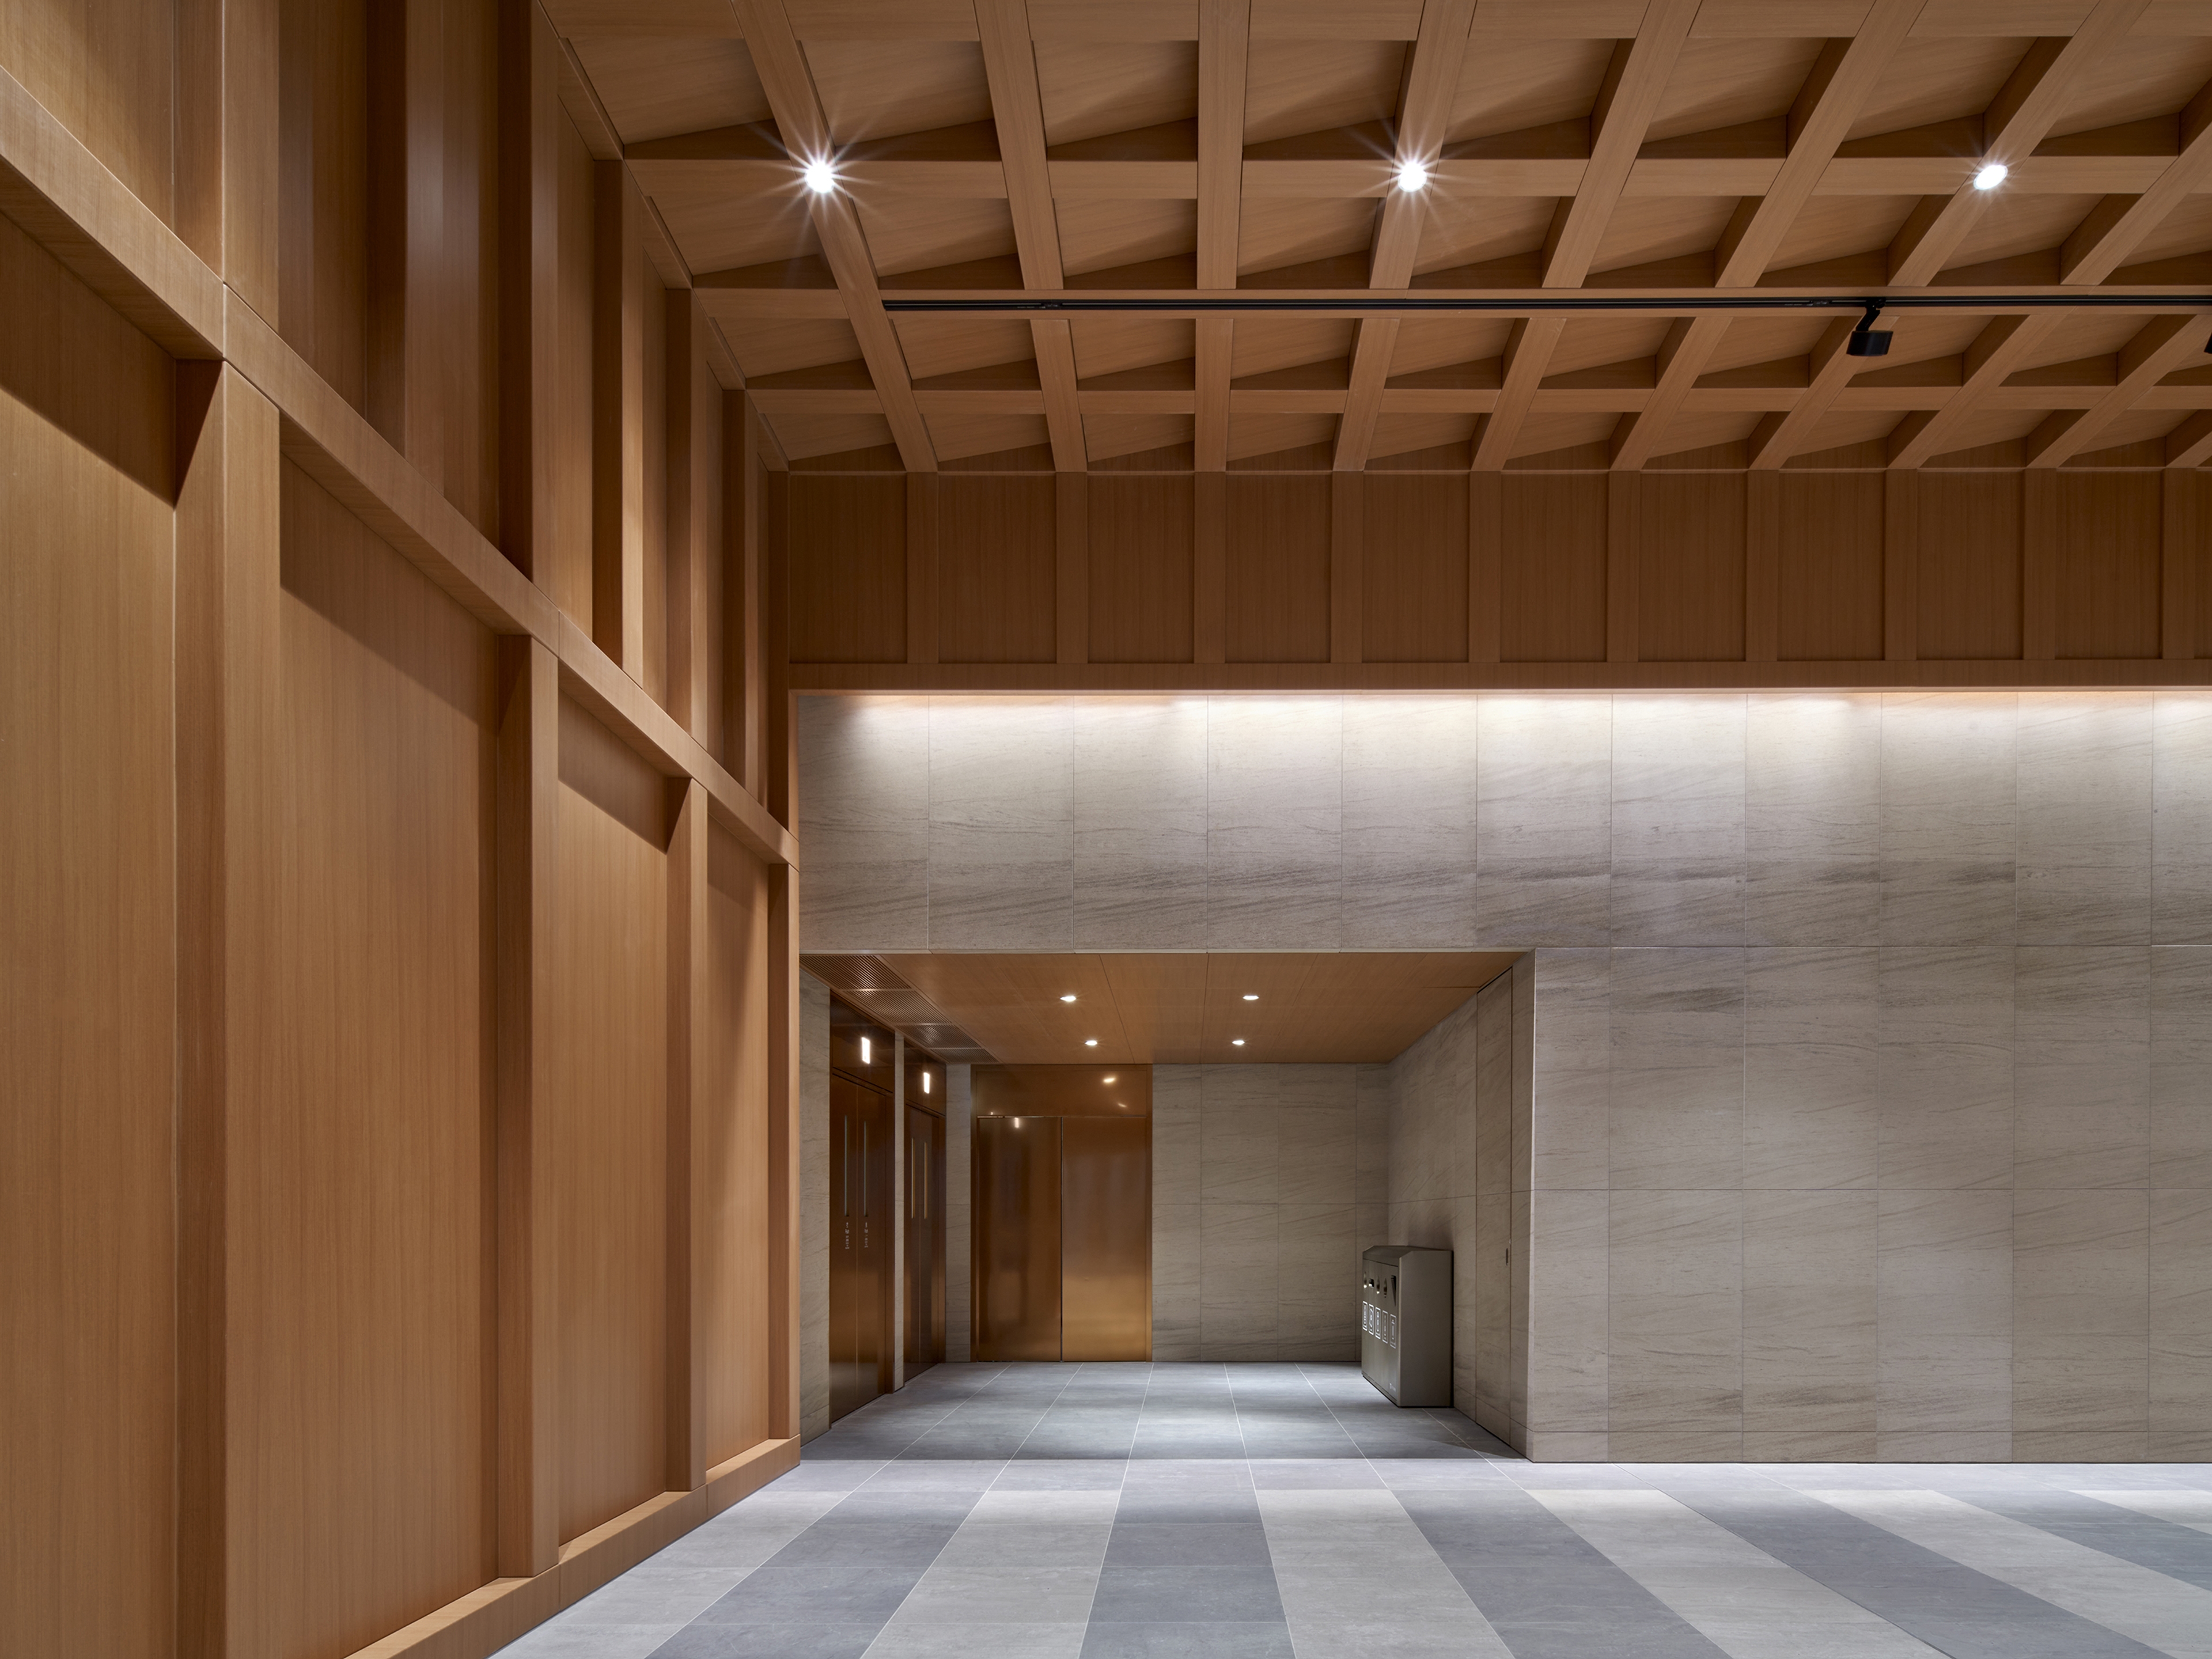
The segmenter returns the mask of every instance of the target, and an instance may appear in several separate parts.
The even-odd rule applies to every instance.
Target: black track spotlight
[[[1887,355],[1893,336],[1891,331],[1875,330],[1874,325],[1881,315],[1882,307],[1880,303],[1869,301],[1866,305],[1864,317],[1849,337],[1846,348],[1848,355],[1856,357],[1881,357]]]

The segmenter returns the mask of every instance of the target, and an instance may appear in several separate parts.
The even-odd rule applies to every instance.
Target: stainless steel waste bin
[[[1361,1359],[1364,1376],[1383,1394],[1401,1407],[1448,1407],[1452,1403],[1452,1252],[1443,1249],[1390,1244],[1367,1249],[1363,1259]]]

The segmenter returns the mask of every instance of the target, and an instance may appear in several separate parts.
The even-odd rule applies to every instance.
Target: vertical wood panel
[[[1364,474],[1349,472],[1331,473],[1330,630],[1330,661],[1340,664],[1360,662],[1364,633]]]
[[[724,580],[721,761],[744,788],[757,798],[761,791],[762,662],[760,428],[757,417],[743,393],[722,393]]]
[[[502,0],[499,7],[499,234],[496,273],[500,291],[497,341],[501,351],[493,380],[499,389],[500,527],[501,549],[516,568],[550,590],[554,586],[556,500],[555,435],[560,378],[559,288],[560,136],[563,119],[558,100],[559,41],[540,6]]]
[[[687,292],[671,293],[649,267],[641,275],[642,317],[640,383],[641,439],[640,474],[641,665],[635,676],[650,696],[665,708],[671,706],[671,586],[676,555],[670,540],[673,518],[670,505],[672,414],[669,314],[673,303],[690,299]]]
[[[647,273],[642,247],[642,199],[627,169],[617,162],[594,163],[595,252],[592,319],[592,637],[631,678],[643,680],[645,631],[645,386]]]
[[[1089,659],[1090,552],[1089,533],[1090,504],[1085,474],[1063,471],[1055,475],[1057,630],[1055,659],[1063,665],[1085,664]],[[1068,383],[1073,386],[1072,368]]]
[[[774,1164],[769,1135],[771,966],[769,934],[772,909],[769,872],[723,830],[709,827],[707,907],[709,1026],[704,1085],[695,1099],[693,1188],[695,1346],[705,1463],[709,1468],[781,1431],[773,1422],[774,1285],[770,1235]]]
[[[1233,482],[1212,471],[1202,471],[1194,480],[1192,501],[1191,661],[1200,665],[1240,659],[1235,655],[1237,611],[1231,572],[1232,549],[1239,526],[1231,503],[1242,504]]]
[[[1923,472],[1919,476],[1917,541],[1917,655],[1919,659],[2017,659],[2021,654],[2021,488],[2019,475]]]
[[[226,258],[232,280],[320,376],[356,407],[367,410],[369,246],[368,22],[364,0],[269,0],[279,57],[273,68],[280,92],[272,106],[241,95],[226,105]],[[271,153],[259,159],[237,154],[257,134]],[[257,190],[264,194],[258,205],[244,196]]]
[[[1771,663],[1777,659],[1779,648],[1782,474],[1771,470],[1751,473],[1746,479],[1744,533],[1745,612],[1744,654],[1746,661]]]
[[[571,1540],[662,1490],[666,1459],[666,1128],[668,1084],[665,830],[662,781],[588,713],[564,699],[561,712],[558,925],[561,1024],[556,1142],[562,1168],[560,1211],[562,1539]]]
[[[1194,646],[1194,493],[1192,476],[1098,474],[1086,477],[1089,582],[1087,660],[1102,663],[1191,662]]]
[[[906,658],[906,610],[910,589],[906,562],[908,483],[900,477],[801,476],[777,475],[788,506],[788,538],[775,537],[769,544],[788,549],[790,659],[811,662],[896,662]],[[772,619],[786,615],[771,601],[766,614]]]
[[[190,472],[181,526],[167,502],[70,429],[104,411],[117,428],[143,422],[161,450],[171,428],[171,364],[7,222],[0,239],[0,1458],[9,1497],[0,1578],[8,1648],[27,1653],[166,1653],[172,1613],[176,1466],[173,1090],[177,1059],[177,944],[205,965],[208,908],[224,890],[189,891],[189,931],[179,940],[177,859],[208,861],[199,820],[177,823],[203,794],[172,795],[171,538],[181,532],[194,570],[177,619],[194,625],[193,667],[206,668],[210,574],[264,555],[270,592],[241,625],[260,622],[273,598],[274,547],[256,545],[250,520],[233,546],[225,437],[274,471],[274,412],[251,393],[259,421],[245,434],[226,402]],[[209,1417],[207,1356],[191,1353],[185,1384],[194,1424]],[[187,1005],[202,1024],[224,1006],[220,985],[195,985]],[[193,1107],[207,1104],[205,1051],[186,1052]],[[248,729],[237,764],[256,783],[264,758]],[[264,707],[250,672],[228,685],[252,714]],[[205,674],[184,689],[191,714],[209,697]],[[187,1225],[205,1213],[187,1192]]]
[[[2161,476],[2161,656],[2167,660],[2189,660],[2197,655],[2200,639],[2212,639],[2198,632],[2197,590],[2203,580],[2203,538],[2206,524],[2201,516],[2202,478],[2189,471],[2169,468]]]
[[[172,187],[176,25],[172,7],[160,0],[80,0],[66,4],[11,4],[0,11],[0,66],[3,66],[144,204],[166,222],[173,220]]]
[[[2056,653],[2058,545],[2058,478],[2048,469],[2031,469],[2021,477],[2021,655],[2028,660],[2049,661]]]
[[[1752,477],[1754,501],[1767,480],[1774,492],[1775,653],[1780,660],[1880,660],[1885,654],[1884,588],[1885,475],[1880,474],[1762,472]]]
[[[592,157],[565,112],[557,119],[557,392],[553,423],[554,477],[550,507],[555,561],[550,579],[538,577],[554,599],[586,633],[597,637],[595,611],[595,359],[597,174]]]
[[[1921,474],[1916,470],[1887,471],[1883,477],[1882,590],[1884,658],[1890,662],[1909,662],[1917,659],[1919,611],[1919,502]]]
[[[1500,475],[1500,656],[1506,662],[1606,661],[1612,623],[1608,594],[1612,568],[1611,501],[1614,483],[1611,477],[1528,473]]]
[[[1331,646],[1332,478],[1321,476],[1258,477],[1227,475],[1220,480],[1222,541],[1225,661],[1326,663]],[[1203,477],[1199,481],[1201,501],[1207,486]]]
[[[558,1382],[555,1118],[556,974],[559,722],[557,663],[541,641],[510,635],[500,641],[500,707],[496,743],[495,862],[497,887],[496,1094],[498,1356],[496,1570],[504,1577],[532,1577],[554,1565],[559,1544]]]
[[[940,660],[950,662],[1052,662],[1057,646],[1054,538],[1057,516],[1052,474],[1026,477],[945,477],[939,480],[939,615]]]
[[[2057,659],[2155,659],[2161,655],[2160,606],[2161,501],[2163,473],[2095,474],[2043,472],[2056,488],[2052,526],[2053,653]]]
[[[1746,652],[1746,482],[1744,474],[1661,474],[1643,476],[1636,524],[1639,591],[1638,661],[1741,661]]]
[[[666,1444],[664,1483],[670,1491],[687,1491],[704,1484],[706,1455],[706,1320],[700,1298],[706,1261],[700,1249],[700,1228],[711,1200],[704,1186],[703,1139],[719,1109],[710,1094],[714,1011],[710,967],[708,802],[698,781],[682,778],[668,784],[672,826],[667,851],[667,1079],[665,1146]]]
[[[939,500],[935,474],[908,474],[905,484],[905,542],[904,587],[906,607],[906,660],[916,664],[935,664],[939,654]]]
[[[1371,662],[1465,662],[1468,658],[1468,498],[1466,480],[1454,476],[1376,474],[1362,479],[1361,660]]]
[[[1496,664],[1501,659],[1502,637],[1500,607],[1502,596],[1503,479],[1500,472],[1485,471],[1468,475],[1468,659],[1473,663]]]
[[[1638,660],[1640,557],[1636,539],[1640,526],[1639,474],[1613,472],[1606,479],[1606,660],[1617,664]]]
[[[231,1122],[228,1220],[234,1340],[228,1374],[234,1421],[244,1434],[231,1480],[231,1650],[245,1656],[352,1650],[482,1584],[494,1569],[495,1391],[493,937],[495,648],[483,627],[291,464],[283,466],[280,672],[274,916],[263,939],[267,1022]]]
[[[210,261],[234,292],[273,326],[278,323],[282,128],[280,120],[281,0],[198,0],[180,18],[185,33],[179,72],[195,80],[179,114],[188,138],[204,137],[210,112],[201,100],[211,97],[220,125],[219,204],[209,208],[204,161],[188,160],[190,176],[179,181],[186,198],[179,228],[203,258],[209,258],[209,226],[198,215],[212,210],[221,241]],[[203,81],[211,61],[216,65],[216,82]]]

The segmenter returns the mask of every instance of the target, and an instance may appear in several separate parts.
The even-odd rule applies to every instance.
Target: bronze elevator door
[[[904,1357],[908,1374],[942,1360],[945,1349],[944,1122],[940,1117],[909,1105],[906,1116],[905,1284],[906,1324]]]
[[[1144,1359],[1151,1358],[1151,1120],[1085,1116],[1062,1119],[1060,1219],[1061,1358],[1067,1361]]]
[[[1145,1359],[1151,1358],[1150,1119],[1024,1115],[976,1116],[973,1123],[973,1199],[976,1358],[993,1361]]]
[[[1060,1250],[1060,1120],[1052,1117],[977,1117],[973,1122],[975,1335],[975,1357],[988,1361],[1058,1360],[1061,1358]]]
[[[833,1073],[831,1082],[830,1164],[831,1247],[829,1321],[831,1419],[835,1420],[889,1389],[891,1349],[891,1229],[896,1221],[890,1103],[888,1096]]]

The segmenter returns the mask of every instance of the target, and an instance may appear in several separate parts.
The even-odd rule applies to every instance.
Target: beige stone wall
[[[1346,1360],[1357,1358],[1358,1267],[1362,1250],[1387,1240],[1388,1068],[1375,1065],[1234,1065],[1154,1067],[1153,1350],[1155,1360]]]
[[[2212,702],[2196,692],[1098,699],[805,701],[801,765],[833,769],[902,722],[931,758],[871,788],[807,789],[809,871],[811,948],[1343,948],[1469,946],[1532,951],[1527,1272],[1526,1427],[1536,1456],[1643,1458],[2195,1458],[2212,1455]]]

